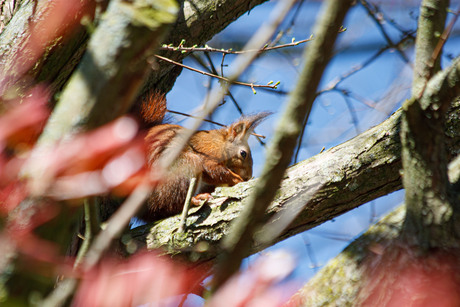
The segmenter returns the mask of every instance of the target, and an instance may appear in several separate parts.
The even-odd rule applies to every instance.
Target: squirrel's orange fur
[[[252,178],[252,158],[250,149],[247,142],[249,136],[253,130],[269,113],[258,113],[258,114],[241,118],[230,126],[219,129],[195,132],[179,156],[167,177],[162,179],[161,183],[153,190],[147,202],[147,207],[140,216],[143,220],[150,221],[156,220],[180,213],[184,205],[191,177],[201,177],[203,185],[199,188],[198,193],[211,192],[217,186],[231,186]],[[166,110],[166,101],[163,95],[150,95],[149,101],[143,104],[143,113],[148,115],[146,119],[155,124],[149,131],[145,139],[148,152],[148,163],[150,167],[154,166],[164,151],[175,144],[174,137],[186,128],[171,124],[156,124],[163,120]]]

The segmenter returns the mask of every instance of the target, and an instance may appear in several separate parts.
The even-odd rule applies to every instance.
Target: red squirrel
[[[170,170],[169,174],[154,189],[148,199],[146,209],[138,216],[147,222],[162,219],[180,213],[184,205],[191,178],[196,177],[201,178],[201,184],[198,188],[197,193],[210,193],[218,186],[232,186],[238,183],[251,179],[253,162],[251,152],[247,141],[249,136],[257,125],[270,113],[263,112],[250,116],[242,117],[234,123],[220,129],[196,131],[193,135]],[[175,145],[174,137],[186,128],[172,124],[159,124],[163,121],[166,111],[166,100],[163,94],[153,93],[142,105],[142,115],[145,120],[154,124],[149,130],[145,139],[147,147],[147,162],[150,167],[154,166],[166,148]]]

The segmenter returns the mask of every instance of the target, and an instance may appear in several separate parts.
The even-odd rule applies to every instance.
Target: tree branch
[[[323,5],[323,12],[316,24],[314,32],[317,37],[305,51],[303,56],[306,61],[295,88],[289,99],[286,111],[278,125],[272,141],[267,151],[267,158],[260,178],[246,202],[245,207],[232,229],[224,239],[222,243],[222,253],[213,280],[214,287],[218,287],[226,281],[233,273],[239,269],[241,262],[246,255],[254,239],[254,235],[266,222],[265,212],[275,196],[277,189],[292,158],[292,155],[304,123],[308,118],[311,108],[316,97],[316,90],[331,56],[336,39],[348,10],[352,6],[352,1],[330,0]],[[272,238],[264,236],[262,245],[270,243]],[[293,217],[297,216],[294,211]]]
[[[214,74],[208,73],[204,71],[196,69],[190,66],[185,65],[180,63],[158,55],[155,55],[155,57],[161,60],[187,69],[204,75],[224,81],[230,83],[230,82],[227,78]],[[250,83],[238,81],[235,81],[231,84],[246,86],[251,87],[254,92],[254,88],[258,88],[277,89],[277,87],[280,82],[278,81],[275,85],[270,84],[265,84],[267,85]]]
[[[429,79],[435,73],[440,70],[440,57],[434,63],[431,60],[439,40],[439,34],[443,33],[449,0],[445,0],[439,1],[436,0],[432,1],[423,1],[420,8],[420,14],[418,23],[418,27],[416,39],[416,55],[413,78],[412,95],[418,97],[421,95]]]
[[[104,18],[92,36],[85,54],[79,66],[66,86],[59,101],[50,118],[41,137],[41,142],[51,142],[56,141],[80,129],[92,129],[102,125],[124,114],[130,107],[148,70],[146,63],[147,58],[160,43],[170,25],[176,20],[177,8],[174,1],[163,1],[160,6],[154,2],[138,3],[132,3],[117,1],[112,1],[109,5]]]
[[[267,218],[275,216],[279,212],[290,210],[300,210],[298,217],[276,238],[277,242],[309,229],[374,199],[403,188],[399,172],[401,168],[401,148],[399,135],[401,111],[397,111],[389,119],[348,141],[289,168],[284,177],[280,190],[266,214]],[[144,225],[132,230],[130,234],[137,243],[150,249],[162,248],[167,253],[198,262],[213,260],[220,252],[219,241],[229,233],[229,225],[243,209],[246,198],[253,192],[255,181],[250,181],[231,188],[219,188],[214,194],[215,199],[198,210],[192,211],[187,221],[188,232],[184,234],[176,234],[179,223],[179,216],[169,218],[152,225]],[[448,142],[447,147],[452,159],[460,148],[460,103],[456,102],[449,112],[446,131]],[[246,256],[262,250],[265,246],[253,244]]]

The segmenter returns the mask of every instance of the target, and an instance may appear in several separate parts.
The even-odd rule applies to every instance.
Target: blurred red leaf
[[[267,307],[282,306],[285,301],[289,298],[289,293],[294,291],[294,289],[287,289],[288,286],[276,285],[289,275],[294,267],[294,263],[292,257],[284,252],[278,251],[273,253],[262,256],[248,269],[239,274],[234,276],[215,293],[206,305],[207,307],[228,306],[236,307],[253,306],[262,306]]]
[[[143,150],[143,142],[135,141],[130,148],[128,148],[108,161],[98,169],[90,171],[86,171],[66,176],[58,176],[53,183],[46,195],[59,199],[72,199],[84,197],[91,195],[103,194],[111,190],[115,187],[119,187],[118,191],[125,191],[128,195],[134,187],[130,181],[130,187],[125,186],[124,183],[135,175],[138,179],[136,185],[146,178],[146,172],[140,172],[145,169],[145,156]]]
[[[55,147],[41,153],[41,161],[37,162],[46,167],[47,171],[55,176],[70,175],[93,170],[100,168],[110,160],[114,156],[132,145],[137,133],[137,125],[135,121],[128,117],[123,117],[91,132],[81,134],[68,141],[62,142]]]
[[[201,276],[198,272],[189,270],[184,266],[149,252],[151,253],[140,253],[126,260],[112,259],[106,259],[102,261],[100,265],[84,275],[79,288],[74,299],[73,306],[83,306],[87,307],[96,306],[100,307],[137,306],[146,303],[161,304],[161,306],[168,306],[165,300],[177,298],[177,300],[170,306],[177,306],[180,299],[179,295],[187,293],[193,293],[196,289],[196,280],[200,280]]]
[[[6,157],[6,155],[0,153],[0,190],[3,187],[15,182],[19,181],[19,173],[21,169],[25,162],[25,155],[18,156],[14,156],[11,158]]]
[[[365,263],[366,271],[366,281],[360,292],[360,306],[368,306],[395,307],[404,306],[421,307],[430,306],[449,307],[460,306],[460,250],[432,250],[428,253],[421,253],[412,249],[404,243],[393,244],[385,247],[385,252],[381,255],[376,255]]]
[[[17,249],[23,255],[27,257],[22,259],[27,261],[37,262],[41,262],[49,264],[53,266],[56,265],[63,264],[64,261],[59,252],[59,246],[54,243],[40,238],[32,233],[23,234],[19,236],[14,233],[13,239],[18,243],[16,247]]]
[[[115,121],[88,133],[84,133],[50,148],[39,149],[30,157],[29,166],[32,174],[41,174],[33,176],[32,187],[34,193],[43,194],[59,199],[72,199],[105,193],[116,187],[121,191],[131,192],[134,182],[141,182],[147,173],[146,168],[145,148],[143,136],[138,134],[138,125],[132,118],[123,117]],[[130,184],[125,187],[124,183],[130,179]]]
[[[28,194],[27,190],[23,184],[19,182],[9,182],[6,186],[2,187],[0,185],[0,214],[8,214],[12,210],[18,206],[20,202],[24,200]]]
[[[36,86],[28,92],[22,102],[16,100],[10,103],[13,107],[7,110],[4,114],[0,116],[0,150],[3,147],[13,147],[24,144],[25,145],[32,145],[36,140],[43,128],[45,122],[49,115],[49,111],[46,105],[49,96],[45,89],[40,86]]]
[[[136,187],[143,183],[147,180],[153,185],[156,183],[151,180],[150,179],[150,171],[148,168],[144,167],[138,172],[134,174],[118,185],[113,187],[112,192],[115,195],[119,196],[123,196],[128,195],[134,191]]]

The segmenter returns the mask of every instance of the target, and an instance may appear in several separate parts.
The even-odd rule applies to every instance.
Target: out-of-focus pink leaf
[[[129,146],[136,136],[137,130],[137,125],[135,121],[128,117],[123,117],[115,121],[93,131],[79,135],[72,139],[61,143],[55,147],[39,153],[41,161],[37,161],[44,168],[46,168],[48,173],[54,176],[76,174],[81,172],[94,170],[102,167],[112,157]]]
[[[6,186],[13,182],[17,182],[18,180],[19,173],[26,159],[22,156],[15,156],[11,158],[6,157],[6,155],[0,153],[0,190],[5,186]]]
[[[58,176],[53,183],[46,195],[59,199],[74,199],[94,195],[106,193],[116,187],[122,187],[126,181],[135,176],[139,176],[141,171],[145,168],[145,159],[144,146],[142,140],[136,140],[127,148],[122,152],[115,156],[102,165],[98,169],[86,171],[74,174],[73,172],[69,175]],[[129,192],[132,190],[124,188]],[[147,178],[144,171],[144,178]]]
[[[37,236],[32,233],[27,233],[20,236],[15,235],[14,239],[17,243],[17,250],[22,254],[27,257],[28,260],[35,263],[40,262],[46,263],[52,265],[58,265],[63,263],[63,258],[59,254],[59,247],[55,243],[45,240],[41,239]]]
[[[32,173],[42,174],[35,177],[31,185],[34,193],[41,193],[59,199],[71,199],[84,197],[92,195],[105,193],[116,187],[123,187],[124,183],[134,176],[146,175],[145,145],[142,136],[137,133],[138,126],[132,118],[124,117],[88,133],[84,133],[54,147],[36,151],[30,158],[29,165]],[[124,190],[130,191],[131,189],[124,186]]]
[[[45,122],[49,115],[49,111],[46,105],[49,95],[43,87],[37,86],[27,93],[21,104],[18,100],[11,103],[13,106],[2,115],[0,115],[0,150],[4,147],[12,147],[23,144],[29,146],[34,143],[41,132]]]
[[[449,307],[460,306],[460,253],[456,250],[431,250],[430,253],[423,254],[403,243],[398,243],[383,247],[383,254],[377,254],[364,264],[366,275],[365,281],[359,295],[359,306],[371,306],[394,307],[404,306],[421,307],[430,306]]]
[[[292,258],[289,254],[282,252],[277,252],[263,256],[258,259],[254,265],[240,274],[234,276],[216,292],[206,305],[208,307],[221,307],[224,301],[226,306],[238,307],[259,306],[269,307],[280,306],[288,299],[287,293],[291,291],[282,286],[277,284],[289,275],[294,267],[294,262]]]
[[[79,288],[74,299],[73,306],[97,307],[137,306],[147,303],[153,303],[154,305],[169,306],[166,302],[175,298],[175,304],[171,304],[170,306],[176,306],[181,294],[194,292],[196,285],[196,281],[201,276],[195,271],[190,271],[185,267],[166,258],[158,256],[151,252],[149,253],[140,253],[126,260],[112,259],[104,259],[99,266],[84,275]]]
[[[158,182],[156,182],[150,179],[150,171],[148,168],[144,167],[138,172],[134,174],[122,183],[114,187],[113,186],[112,193],[115,195],[119,196],[123,196],[128,195],[134,191],[136,187],[147,181],[148,182],[153,185],[154,185]]]
[[[20,202],[24,200],[28,194],[26,187],[22,183],[18,182],[9,182],[7,185],[3,186],[3,188],[0,184],[0,215],[5,215],[18,206]]]

